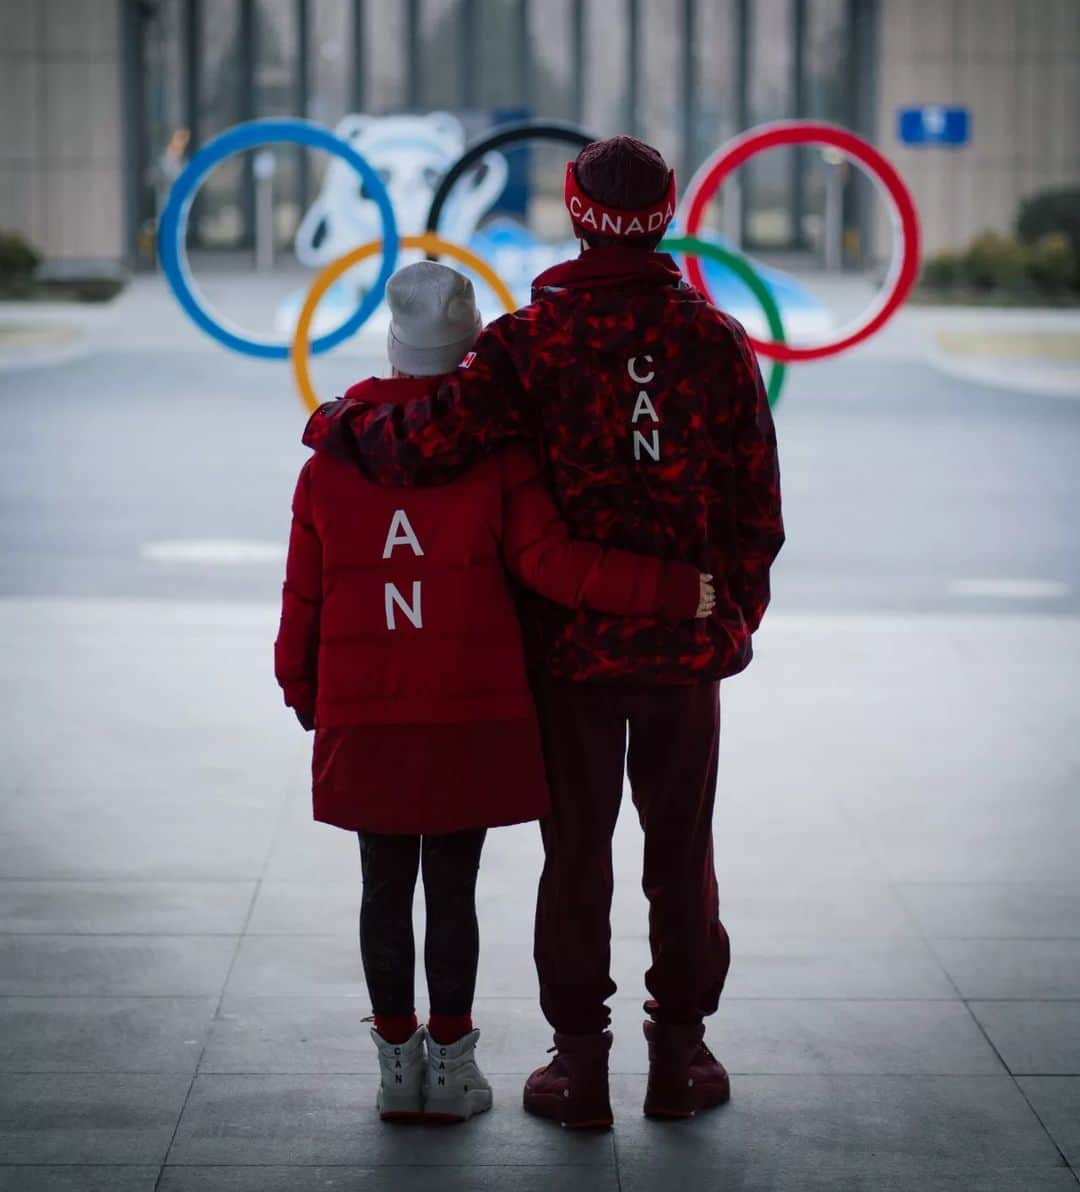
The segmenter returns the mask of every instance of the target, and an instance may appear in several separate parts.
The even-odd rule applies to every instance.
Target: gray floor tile
[[[9,1164],[147,1164],[162,1163],[191,1082],[189,1077],[176,1075],[77,1075],[7,1075],[0,1083],[0,1153]]]
[[[259,889],[248,930],[253,935],[269,934],[310,935],[326,934],[356,937],[362,890],[358,856],[354,882],[264,882]]]
[[[146,813],[150,796],[144,787],[125,788],[112,784],[101,790],[33,788],[33,795],[5,799],[5,830],[0,836],[0,879],[34,879],[180,881],[227,881],[259,878],[264,865],[277,821],[276,805],[260,795],[246,797],[232,789],[207,797],[201,812],[189,789],[181,783],[171,792],[153,794],[153,815]]]
[[[832,938],[914,936],[917,930],[899,900],[883,882],[827,882],[815,883],[745,883],[721,887],[721,915],[737,947],[750,940],[826,936]],[[358,872],[352,882],[264,882],[259,891],[248,931],[252,934],[278,934],[355,936],[362,888]],[[489,873],[493,855],[490,844],[485,852],[478,892],[484,948],[512,946],[531,964],[531,932],[536,888],[527,883],[524,892],[521,875]],[[612,918],[617,935],[623,929],[644,935],[647,922],[647,905],[636,886],[624,883],[617,892]],[[513,992],[504,985],[488,990],[493,995]],[[500,964],[512,969],[520,966]]]
[[[956,992],[926,942],[901,936],[832,937],[828,933],[767,935],[744,932],[732,938],[732,966],[725,989],[725,997],[736,998],[956,998]],[[490,907],[480,907],[481,945],[478,991],[481,997],[539,997],[529,920],[512,908],[493,913]],[[617,997],[639,1002],[648,996],[643,977],[651,963],[647,932],[647,909],[642,905],[638,914],[620,914],[613,918],[612,975],[618,988]]]
[[[1072,1167],[1080,1170],[1080,1077],[1068,1076],[1029,1077],[1018,1077],[1019,1085],[1032,1104],[1047,1130]]]
[[[369,1033],[371,1024],[361,1021],[370,1011],[366,998],[330,997],[241,998],[228,997],[214,1026],[199,1071],[206,1073],[378,1073],[378,1063]],[[474,1019],[481,1032],[479,1055],[481,1066],[490,1075],[526,1072],[546,1062],[553,1035],[534,999],[479,998],[474,1005]],[[612,1058],[612,1071],[641,1072],[647,1067],[646,1049],[641,1029],[642,1013],[636,1003],[615,1002],[613,1024],[617,1042]],[[421,1017],[426,1014],[426,996],[417,1001]]]
[[[1080,936],[1080,882],[1001,883],[962,883],[902,884],[897,888],[925,934],[933,938],[1061,938]]]
[[[302,805],[299,810],[290,810],[270,852],[265,873],[266,880],[332,884],[339,889],[355,889],[360,879],[360,867],[356,835],[311,820],[310,805]]]
[[[143,632],[125,631],[87,647],[64,628],[56,630],[67,648],[57,657],[42,651],[28,658],[12,650],[9,670],[23,680],[19,752],[4,776],[12,785],[108,791],[120,788],[156,794],[186,789],[194,795],[211,790],[221,793],[246,790],[276,799],[285,774],[301,774],[309,742],[285,731],[267,732],[267,725],[278,727],[281,709],[252,666],[221,667],[214,644],[190,624]],[[117,689],[117,636],[124,640],[123,699],[101,699],[100,692]],[[55,724],[65,725],[64,749],[56,748]],[[212,697],[205,693],[205,676],[210,668],[216,685]],[[217,641],[235,654],[235,637],[218,636]],[[64,683],[64,677],[77,672],[80,684]],[[250,635],[242,648],[246,654],[254,642]],[[171,629],[171,642],[160,640]],[[115,748],[121,739],[127,748]]]
[[[249,881],[206,883],[96,881],[92,882],[0,881],[0,933],[36,933],[189,934],[198,935],[239,933],[243,928],[256,883]]]
[[[855,830],[842,818],[820,806],[817,820],[809,817],[801,822],[796,816],[764,815],[759,807],[754,814],[740,808],[738,814],[726,808],[721,798],[716,815],[714,832],[717,870],[728,876],[754,881],[768,875],[778,882],[815,883],[841,878],[854,883],[872,882],[880,877],[878,863]]]
[[[892,1074],[989,1075],[1002,1073],[1002,1065],[963,1005],[957,1002],[814,1000],[800,1001],[724,999],[708,1026],[709,1043],[732,1072],[759,1074]]]
[[[751,1163],[747,1170],[729,1171],[723,1162],[717,1164],[718,1171],[703,1168],[678,1170],[679,1192],[1076,1192],[1078,1177],[1067,1167],[971,1169],[950,1173],[918,1169],[898,1170],[872,1159],[852,1164],[846,1169],[831,1164],[811,1165],[793,1161],[789,1164]],[[620,1164],[619,1183],[621,1192],[655,1192],[671,1183],[671,1172],[656,1164]]]
[[[964,998],[973,999],[1013,998],[1018,999],[1080,999],[1080,939],[1050,940],[935,940],[934,950]]]
[[[828,938],[913,936],[917,929],[896,893],[883,881],[837,881],[733,882],[722,872],[720,884],[720,914],[736,948],[753,939],[792,937]]]
[[[561,1192],[619,1192],[614,1163],[609,1169],[592,1166],[561,1166],[555,1172],[549,1166],[469,1166],[380,1167],[166,1167],[159,1192],[391,1192],[431,1192],[435,1187],[442,1192],[550,1192],[556,1185]]]
[[[660,1186],[678,1171],[680,1184],[711,1174],[715,1188],[773,1189],[830,1188],[924,1187],[924,1172],[959,1176],[971,1170],[1060,1168],[1062,1160],[1011,1077],[822,1077],[741,1076],[733,1080],[732,1103],[684,1124],[650,1122],[641,1116],[642,1081],[620,1076],[614,1082],[618,1163],[623,1189]]]
[[[970,1002],[970,1008],[1013,1074],[1080,1075],[1080,1001],[1045,1001],[1029,1002],[1015,1001]]]
[[[153,1192],[159,1171],[158,1166],[26,1166],[10,1167],[0,1166],[0,1192]]]
[[[0,938],[0,994],[23,995],[210,996],[221,992],[237,943],[231,936],[189,937],[41,935],[14,935]]]
[[[957,995],[929,948],[919,940],[831,939],[826,936],[778,941],[745,939],[740,947],[733,943],[732,967],[725,989],[726,998],[893,998],[906,999],[953,998]],[[639,965],[647,954],[642,946]]]
[[[359,945],[355,937],[344,939],[327,936],[247,936],[242,941],[227,987],[228,996],[348,995],[367,1000]]]
[[[206,1073],[377,1073],[378,1065],[369,1032],[372,1024],[362,1021],[371,1011],[366,997],[228,997],[213,1025],[199,1071]]]
[[[1003,1071],[1000,1062],[963,1005],[957,1002],[724,1000],[708,1026],[708,1040],[733,1073],[894,1073],[993,1074]],[[363,1018],[367,1004],[343,998],[229,998],[213,1028],[200,1071],[210,1073],[376,1073],[377,1061]],[[479,1060],[490,1075],[525,1072],[545,1062],[552,1031],[532,999],[479,998],[474,1006],[474,1019],[481,1032]],[[610,1068],[617,1073],[645,1073],[648,1055],[641,1028],[643,1015],[637,1003],[618,999],[613,1005],[614,1046]]]
[[[887,816],[868,805],[857,810],[873,852],[891,878],[898,883],[957,882],[1070,882],[1075,880],[1077,855],[1080,851],[1080,822],[1036,795],[1023,807],[1019,790],[1009,805],[963,805],[942,782],[925,793],[934,795],[937,801],[916,807],[896,799]],[[959,777],[960,784],[970,790],[979,789],[969,773]],[[1069,791],[1076,780],[1067,778],[1060,779],[1060,791]],[[934,821],[935,811],[943,818]]]
[[[193,1075],[214,1014],[216,999],[0,997],[0,1070],[11,1072],[172,1072]]]
[[[610,1166],[613,1161],[612,1134],[570,1135],[525,1115],[519,1108],[523,1075],[494,1078],[496,1108],[453,1131],[431,1126],[389,1128],[379,1121],[374,1106],[378,1079],[373,1076],[198,1076],[169,1156],[170,1165],[316,1164],[371,1166],[505,1165]]]

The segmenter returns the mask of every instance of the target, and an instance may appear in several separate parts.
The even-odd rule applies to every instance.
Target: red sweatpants
[[[718,895],[713,858],[712,821],[718,765],[719,691],[716,682],[682,686],[630,686],[539,679],[536,694],[552,799],[552,813],[542,825],[545,857],[536,917],[535,953],[543,1012],[556,1031],[572,1034],[599,1032],[611,1022],[606,1000],[617,991],[610,974],[610,916],[613,887],[611,841],[622,797],[624,762],[645,838],[643,888],[650,904],[649,927],[652,962],[644,981],[659,1005],[657,1019],[690,1024],[715,1011],[730,962],[729,938],[718,916]]]

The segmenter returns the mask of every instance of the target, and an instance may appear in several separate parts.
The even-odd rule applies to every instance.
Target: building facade
[[[985,226],[1007,231],[1023,196],[1080,178],[1080,3],[1071,0],[571,0],[0,0],[0,228],[21,231],[52,260],[152,263],[154,217],[179,159],[169,143],[192,149],[227,126],[259,115],[302,115],[332,126],[345,112],[457,111],[473,129],[521,113],[570,120],[599,135],[631,130],[657,145],[676,163],[684,182],[710,151],[740,129],[780,117],[807,117],[839,122],[870,138],[900,167],[920,206],[928,252],[958,247]],[[820,253],[825,167],[819,150],[778,150],[749,164],[741,174],[736,224],[719,212],[716,221],[755,252]],[[255,200],[250,161],[238,158],[222,164],[207,181],[192,216],[192,241],[205,249],[246,249],[252,241]],[[853,171],[844,195],[844,239],[849,263],[866,265],[889,252],[888,222],[871,189]],[[926,104],[956,105],[970,112],[971,143],[955,148],[907,147],[899,141],[898,110]],[[278,152],[274,227],[286,242],[318,183],[319,162],[301,150]]]

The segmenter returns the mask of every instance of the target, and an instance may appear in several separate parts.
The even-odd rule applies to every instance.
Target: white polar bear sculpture
[[[440,180],[465,149],[465,135],[460,121],[450,113],[438,112],[429,114],[376,117],[357,114],[344,117],[335,129],[336,135],[350,144],[376,169],[387,188],[394,209],[399,233],[403,236],[422,233],[431,201]],[[335,156],[328,165],[322,190],[302,219],[294,241],[299,262],[312,267],[322,267],[361,244],[382,237],[382,226],[378,207],[351,166]],[[440,235],[466,245],[486,212],[494,205],[506,186],[509,171],[504,157],[496,152],[486,154],[454,187],[440,218]],[[369,287],[377,276],[380,261],[375,257],[346,274],[350,286]],[[403,264],[424,254],[403,252],[398,260]]]

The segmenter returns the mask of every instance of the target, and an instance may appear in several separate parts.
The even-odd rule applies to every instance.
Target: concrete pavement
[[[733,974],[708,1038],[733,1071],[733,1103],[688,1124],[652,1124],[640,1116],[646,1056],[639,1022],[647,950],[638,829],[625,809],[617,836],[615,1133],[575,1138],[521,1113],[520,1082],[549,1046],[530,958],[529,921],[541,854],[533,827],[493,832],[481,873],[480,1052],[498,1093],[494,1112],[459,1129],[381,1127],[373,1115],[376,1064],[362,1018],[369,1012],[355,938],[360,873],[353,838],[311,822],[305,785],[307,741],[282,709],[268,677],[274,606],[202,602],[12,599],[0,602],[6,740],[4,827],[0,851],[0,1188],[324,1189],[475,1188],[661,1189],[676,1175],[686,1189],[942,1189],[1022,1192],[1075,1187],[1080,1056],[1080,901],[1074,676],[1080,663],[1080,628],[1076,619],[775,616],[761,633],[759,663],[724,690],[725,740],[716,828],[723,911],[733,938]]]
[[[1080,657],[1080,560],[1076,532],[1080,406],[944,375],[927,362],[918,330],[898,326],[854,356],[795,369],[778,415],[790,540],[775,571],[775,596],[750,671],[723,686],[723,759],[715,827],[723,913],[733,939],[733,974],[708,1039],[733,1072],[733,1103],[688,1124],[660,1125],[640,1117],[646,1054],[640,1026],[647,947],[638,832],[626,808],[616,839],[614,1133],[578,1139],[521,1114],[520,1083],[551,1042],[537,1007],[528,931],[541,852],[534,827],[492,833],[481,872],[480,1053],[497,1089],[495,1111],[459,1129],[381,1127],[373,1116],[375,1070],[356,935],[360,869],[353,839],[309,820],[308,741],[282,706],[270,670],[290,491],[304,453],[296,438],[303,420],[285,367],[242,360],[203,342],[151,281],[97,317],[81,357],[0,373],[7,434],[0,441],[0,757],[0,1192],[495,1189],[650,1192],[670,1186],[739,1192],[1058,1192],[1077,1187],[1080,1162],[1080,821],[1076,678]],[[327,393],[379,363],[347,355],[317,365]]]

